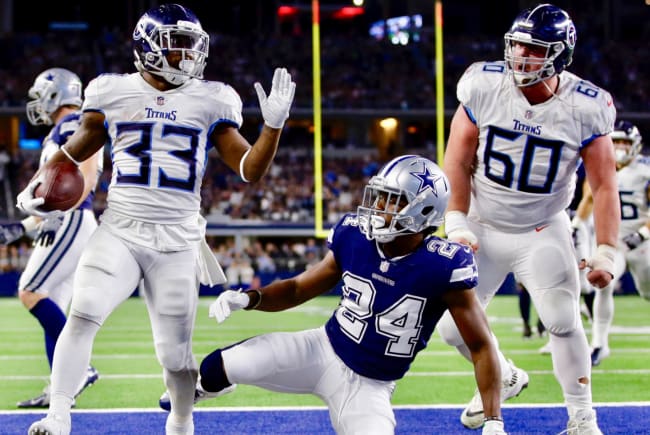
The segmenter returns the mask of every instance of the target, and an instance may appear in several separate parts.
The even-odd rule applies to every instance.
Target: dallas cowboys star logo
[[[418,194],[427,188],[432,190],[433,193],[437,198],[438,196],[436,184],[442,177],[439,175],[434,174],[430,172],[426,165],[423,165],[423,172],[411,172],[409,173],[419,179],[420,184],[418,188]]]

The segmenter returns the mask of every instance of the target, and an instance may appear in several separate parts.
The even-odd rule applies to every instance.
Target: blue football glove
[[[39,230],[37,235],[33,242],[35,246],[40,244],[41,246],[46,247],[51,245],[55,239],[56,233],[61,226],[63,222],[63,215],[50,218],[44,219],[39,226]]]
[[[19,222],[15,222],[17,223],[0,224],[0,244],[4,245],[9,244],[22,237],[25,233],[25,227]]]

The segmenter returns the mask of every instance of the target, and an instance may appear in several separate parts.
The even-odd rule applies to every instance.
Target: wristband
[[[467,219],[466,214],[460,211],[454,210],[455,211],[450,211],[445,214],[445,232],[448,234],[453,231],[464,229],[462,230],[468,230]]]
[[[240,160],[239,166],[239,170],[240,178],[245,182],[249,182],[249,180],[245,177],[244,172],[244,164],[245,160],[250,152],[252,148],[249,148],[243,155]]]
[[[646,240],[650,239],[650,228],[649,228],[645,225],[644,225],[637,231],[641,236],[644,239],[642,240]]]
[[[20,221],[20,222],[23,227],[25,232],[29,233],[36,230],[39,223],[39,222],[34,216],[30,216],[26,218]]]
[[[60,149],[67,158],[73,162],[76,166],[80,166],[81,163],[74,159],[69,153],[65,147],[66,146],[61,146]]]
[[[258,289],[250,289],[252,290],[247,290],[246,293],[250,292],[248,291],[253,291],[257,293],[257,300],[255,304],[251,306],[243,308],[245,309],[243,310],[253,310],[257,308],[261,303],[262,299],[262,294],[260,290]]]

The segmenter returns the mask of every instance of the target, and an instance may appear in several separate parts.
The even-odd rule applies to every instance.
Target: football
[[[84,179],[83,175],[76,165],[70,161],[66,160],[47,167],[43,171],[43,182],[38,185],[34,192],[34,198],[42,197],[46,201],[39,208],[45,211],[49,211],[58,210],[65,211],[71,208],[79,201],[84,189]]]

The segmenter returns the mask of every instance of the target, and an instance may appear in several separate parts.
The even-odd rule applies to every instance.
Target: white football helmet
[[[614,143],[616,157],[616,161],[618,165],[624,166],[628,164],[641,152],[643,145],[642,137],[637,127],[629,121],[619,120],[615,124],[613,132],[609,135]],[[616,143],[620,141],[623,142],[623,147]]]
[[[173,85],[181,85],[191,78],[202,79],[209,48],[209,36],[203,29],[198,19],[192,11],[178,4],[165,4],[147,11],[138,21],[133,32],[133,38],[135,65],[139,72],[145,71],[160,76]],[[179,53],[179,61],[177,65],[170,65],[168,57],[169,53]]]
[[[404,155],[396,158],[384,165],[377,175],[371,178],[364,190],[363,200],[357,211],[360,231],[370,240],[376,240],[381,243],[386,243],[401,235],[418,233],[427,230],[433,230],[444,222],[444,213],[449,199],[450,187],[447,177],[435,163],[419,155]]]
[[[32,100],[26,103],[26,112],[29,122],[33,125],[52,125],[53,121],[51,116],[56,110],[65,105],[71,105],[81,107],[82,103],[82,83],[79,77],[71,71],[61,68],[52,68],[44,71],[37,76],[32,86],[28,92],[28,97]]]

